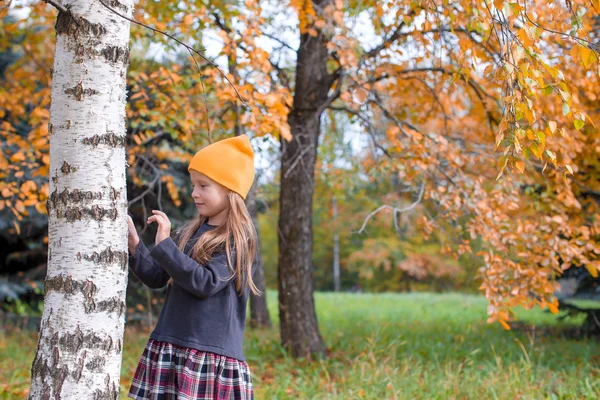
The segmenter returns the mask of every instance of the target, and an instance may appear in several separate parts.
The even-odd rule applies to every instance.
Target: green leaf
[[[585,122],[581,120],[574,120],[574,125],[577,130],[579,130],[585,126]]]
[[[546,140],[546,136],[543,132],[539,131],[536,131],[535,133],[540,144],[542,148],[545,147]]]
[[[547,96],[553,93],[553,87],[551,86],[547,86],[542,89],[542,93]]]

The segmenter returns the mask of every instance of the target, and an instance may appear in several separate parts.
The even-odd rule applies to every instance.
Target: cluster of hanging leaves
[[[583,174],[579,162],[597,166],[597,130],[592,120],[597,117],[598,75],[598,6],[592,2],[445,2],[441,3],[390,1],[354,4],[342,17],[339,2],[328,2],[318,14],[301,2],[295,4],[306,34],[327,40],[335,67],[342,67],[346,77],[340,96],[330,109],[344,112],[361,122],[374,147],[362,163],[366,171],[383,171],[414,187],[413,201],[422,185],[426,189],[420,202],[435,205],[435,215],[425,212],[421,220],[422,232],[427,236],[439,228],[455,240],[444,247],[445,253],[456,257],[472,250],[471,242],[482,237],[485,245],[476,252],[483,260],[481,289],[490,300],[489,321],[498,321],[507,328],[514,305],[547,307],[557,312],[554,278],[570,267],[584,267],[595,277],[599,270],[597,186],[593,170]],[[368,20],[377,36],[375,43],[362,43],[353,24],[357,19]]]
[[[339,114],[360,125],[370,144],[361,158],[360,170],[368,175],[387,175],[399,181],[406,190],[387,196],[385,200],[411,205],[410,212],[419,213],[418,224],[425,237],[441,230],[450,241],[443,244],[446,255],[472,254],[482,259],[481,289],[490,300],[489,321],[498,321],[508,328],[512,307],[538,305],[556,311],[553,279],[568,267],[584,267],[595,277],[600,269],[598,240],[598,132],[594,122],[598,116],[598,17],[600,6],[597,1],[441,1],[329,1],[291,0],[275,9],[260,1],[230,2],[197,2],[184,0],[175,5],[148,1],[138,3],[133,18],[156,29],[166,31],[202,52],[202,47],[216,41],[220,50],[216,61],[222,72],[170,39],[137,25],[132,25],[132,56],[128,79],[131,95],[128,106],[129,162],[134,183],[149,184],[136,174],[136,167],[151,164],[177,204],[177,185],[162,172],[168,159],[185,161],[209,138],[236,133],[291,139],[287,119],[292,101],[298,34],[324,41],[329,51],[326,62],[331,71],[342,71],[332,90],[338,95],[327,111],[331,121]],[[47,192],[48,160],[47,130],[53,29],[56,11],[42,3],[33,3],[27,20],[11,21],[3,17],[0,52],[18,51],[20,57],[4,71],[0,103],[2,146],[1,212],[8,210],[16,225],[30,206],[42,211]],[[157,48],[167,56],[162,60],[148,57]],[[404,206],[389,206],[395,219]],[[474,250],[472,243],[480,238],[484,244]]]

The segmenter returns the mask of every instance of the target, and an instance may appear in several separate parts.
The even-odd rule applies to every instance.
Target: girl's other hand
[[[134,224],[132,219],[129,215],[127,216],[128,222],[128,247],[130,255],[134,253],[139,243],[139,238]]]
[[[171,224],[168,218],[164,212],[156,210],[152,210],[153,216],[150,216],[147,221],[148,224],[155,222],[158,224],[158,227],[155,240],[155,244],[157,245],[164,240],[170,236]]]

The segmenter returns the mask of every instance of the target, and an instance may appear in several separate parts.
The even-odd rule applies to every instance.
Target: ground
[[[489,325],[485,322],[487,301],[480,296],[457,294],[383,294],[317,293],[315,297],[321,332],[328,348],[328,359],[318,361],[294,360],[288,357],[279,345],[277,328],[247,331],[245,349],[254,380],[256,399],[582,399],[600,399],[600,342],[596,339],[572,339],[563,334],[571,327],[567,322],[559,323],[554,315],[537,310],[530,311],[518,310],[520,322],[517,330],[507,331],[497,324]],[[0,398],[10,399],[25,398],[29,384],[29,371],[35,350],[36,334],[0,329]],[[149,332],[128,326],[126,331],[120,396],[125,400],[128,387]],[[276,293],[268,292],[268,299],[271,315],[276,320]]]

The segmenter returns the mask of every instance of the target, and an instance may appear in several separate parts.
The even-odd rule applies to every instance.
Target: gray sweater
[[[240,297],[235,287],[236,279],[228,279],[231,275],[225,252],[214,253],[211,260],[205,265],[200,265],[189,256],[192,246],[203,233],[215,227],[204,223],[194,234],[182,253],[171,238],[166,239],[149,251],[141,241],[134,253],[129,258],[129,265],[135,275],[146,285],[151,288],[160,288],[166,285],[171,276],[174,283],[168,287],[163,307],[154,331],[150,335],[151,339],[168,342],[177,345],[214,353],[244,361],[243,346],[247,302],[249,291],[247,287]]]

